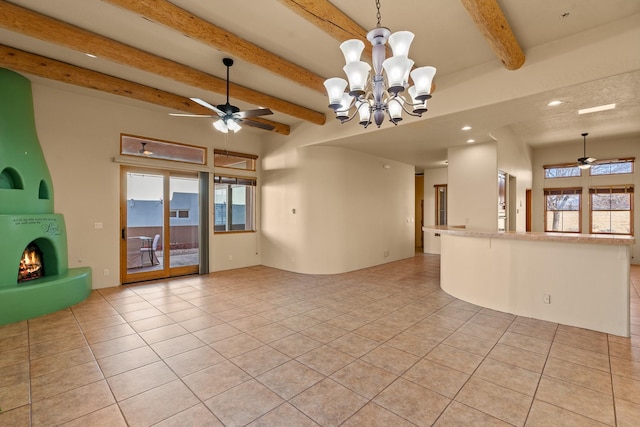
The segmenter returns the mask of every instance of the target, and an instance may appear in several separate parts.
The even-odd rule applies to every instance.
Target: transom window
[[[596,234],[618,234],[633,235],[633,186],[612,186],[610,187],[597,187],[589,189],[591,203],[590,232]]]
[[[580,233],[581,229],[581,198],[582,188],[574,188],[544,189],[545,203],[545,232],[567,232]]]
[[[215,149],[214,152],[214,166],[219,167],[252,171],[256,171],[256,161],[258,157],[254,155],[246,154]]]
[[[544,167],[545,178],[554,178],[577,177],[581,177],[581,169],[574,165],[548,165]]]
[[[634,159],[619,159],[621,160],[603,161],[605,162],[600,161],[593,165],[590,169],[590,175],[606,175],[625,174],[629,174],[633,173]]]

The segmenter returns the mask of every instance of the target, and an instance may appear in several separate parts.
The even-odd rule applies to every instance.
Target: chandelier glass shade
[[[346,64],[343,69],[348,80],[337,77],[327,79],[324,83],[329,100],[329,107],[334,110],[336,116],[342,123],[347,122],[358,116],[359,123],[365,127],[374,122],[380,128],[386,115],[395,126],[402,119],[403,113],[420,117],[427,109],[427,100],[431,98],[431,88],[436,69],[430,65],[413,69],[414,63],[408,56],[414,34],[408,31],[399,31],[392,34],[388,28],[380,26],[379,2],[377,2],[378,14],[378,26],[367,33],[367,38],[372,45],[372,65],[360,60],[365,45],[363,41],[356,39],[347,40],[340,45]],[[393,54],[391,58],[386,58],[386,45],[388,41]],[[408,96],[402,95],[405,89]],[[413,85],[408,85],[411,78]]]

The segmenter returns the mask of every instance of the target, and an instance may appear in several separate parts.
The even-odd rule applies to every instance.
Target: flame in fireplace
[[[35,243],[32,243],[24,250],[23,255],[20,261],[18,276],[18,283],[39,278],[44,275],[44,267],[42,253],[39,248]]]

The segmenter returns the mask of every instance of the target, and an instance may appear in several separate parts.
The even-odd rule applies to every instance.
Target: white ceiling
[[[231,81],[327,114],[327,124],[321,127],[302,123],[299,119],[277,112],[268,119],[291,125],[292,133],[287,138],[298,138],[310,126],[315,128],[308,134],[331,136],[317,138],[320,143],[347,147],[415,165],[417,170],[441,165],[449,146],[462,144],[470,137],[479,142],[492,141],[492,132],[506,127],[533,147],[574,142],[580,155],[582,132],[589,132],[591,138],[604,139],[622,135],[640,135],[640,69],[601,73],[598,79],[590,79],[589,69],[542,78],[549,85],[518,91],[493,79],[490,86],[458,95],[450,88],[474,73],[504,73],[505,82],[525,79],[543,73],[546,61],[564,55],[579,55],[582,41],[590,42],[601,34],[614,35],[639,22],[640,0],[498,0],[527,59],[522,68],[514,71],[505,70],[458,0],[381,0],[382,24],[394,31],[406,28],[416,34],[410,54],[417,66],[432,65],[437,68],[436,90],[422,119],[407,118],[398,128],[386,122],[381,129],[354,130],[359,125],[351,123],[338,126],[323,94],[313,91],[238,58],[231,70]],[[275,0],[246,1],[198,0],[171,0],[174,4],[267,50],[322,76],[329,77],[342,75],[343,59],[338,42]],[[221,78],[226,78],[222,59],[228,54],[102,0],[74,0],[12,0],[13,3]],[[0,28],[0,43],[13,47],[188,97],[197,96],[215,104],[224,103],[224,96],[100,58],[92,59],[79,52]],[[376,27],[376,13],[374,0],[333,0],[333,4],[366,29]],[[612,102],[619,104],[612,112],[582,116],[576,114],[577,109]],[[634,50],[628,53],[632,64],[638,63],[640,39]],[[561,99],[566,103],[552,109],[545,105],[552,99]],[[243,109],[257,107],[233,99],[233,92],[231,102]],[[461,135],[460,126],[472,123],[473,130]],[[491,94],[485,102],[476,100],[484,92]],[[600,59],[588,57],[580,60],[597,64]],[[249,129],[253,133],[270,135],[261,130]],[[164,109],[146,103],[150,109]]]

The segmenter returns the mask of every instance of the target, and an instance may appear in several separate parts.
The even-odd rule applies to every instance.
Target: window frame
[[[213,234],[251,233],[256,233],[256,220],[257,178],[253,177],[237,176],[221,173],[216,173],[213,177],[214,190],[213,229]],[[250,209],[245,207],[245,228],[247,225],[247,217],[250,217],[250,229],[236,230],[232,229],[233,224],[228,223],[230,218],[233,222],[233,217],[230,211],[232,208],[233,191],[228,191],[232,185],[243,185],[246,187],[252,187]],[[227,185],[227,207],[225,217],[225,230],[216,230],[216,208],[215,193],[218,185]],[[248,203],[244,206],[250,206]],[[248,209],[251,212],[247,213]]]
[[[553,233],[567,233],[580,234],[582,229],[582,187],[567,187],[563,188],[543,188],[544,202],[544,232]],[[549,210],[547,208],[548,205],[547,200],[547,196],[552,195],[561,195],[563,194],[572,195],[570,194],[579,195],[578,210],[578,231],[554,230],[548,230],[547,227],[548,221],[547,219]],[[559,211],[564,212],[565,210]]]
[[[632,175],[635,170],[635,160],[634,156],[629,158],[611,159],[597,161],[593,163],[591,168],[589,168],[589,176],[604,176],[627,175]],[[631,171],[629,172],[616,173],[596,174],[593,173],[593,166],[606,165],[611,165],[617,163],[631,163]]]
[[[257,162],[258,156],[256,155],[249,154],[230,151],[218,149],[214,149],[214,167],[220,167],[228,169],[240,170],[245,171],[255,172],[257,168]],[[219,155],[223,155],[229,157],[234,157],[243,159],[250,163],[251,166],[247,168],[241,168],[228,165],[217,162]]]
[[[590,234],[624,235],[634,236],[634,185],[622,185],[597,186],[589,188],[589,228]],[[599,232],[593,230],[593,215],[594,211],[593,206],[593,194],[618,194],[620,193],[629,194],[629,204],[630,208],[627,210],[595,210],[595,212],[605,212],[622,211],[629,212],[629,226],[630,232],[628,233]]]
[[[551,179],[556,180],[554,179],[574,178],[578,178],[582,176],[582,170],[574,163],[564,163],[562,164],[543,165],[544,179]],[[578,173],[577,175],[560,176],[552,177],[547,177],[547,170],[554,169],[562,169],[565,168],[573,168],[577,169]]]

